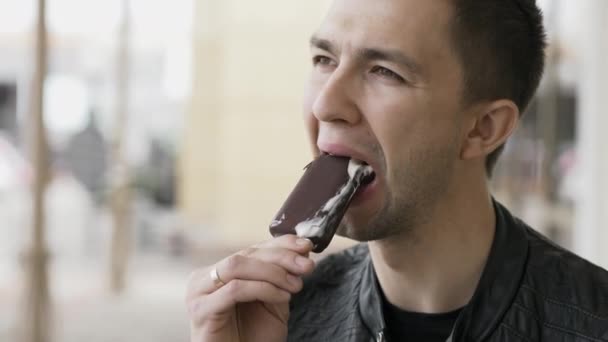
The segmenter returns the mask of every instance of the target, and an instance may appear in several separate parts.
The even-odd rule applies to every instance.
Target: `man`
[[[336,0],[323,23],[311,40],[313,68],[304,108],[307,126],[315,155],[325,152],[364,160],[375,169],[375,181],[357,194],[339,229],[340,234],[365,243],[322,260],[316,268],[308,257],[311,242],[287,235],[257,245],[192,274],[188,296],[193,341],[608,341],[608,272],[552,244],[516,218],[492,199],[487,183],[497,158],[538,86],[544,63],[545,37],[541,14],[533,0]]]

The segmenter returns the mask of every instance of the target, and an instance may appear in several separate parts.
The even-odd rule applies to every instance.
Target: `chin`
[[[343,237],[362,242],[376,239],[378,224],[383,221],[389,211],[390,200],[387,193],[380,191],[383,188],[376,185],[367,189],[366,193],[358,193],[345,214],[337,230],[336,234]]]
[[[336,235],[342,237],[350,239],[359,242],[365,242],[369,240],[365,239],[365,234],[364,229],[366,228],[358,229],[356,228],[351,226],[347,226],[343,224],[341,224],[336,233]]]
[[[338,228],[336,234],[340,236],[348,238],[356,241],[363,242],[374,240],[373,236],[372,227],[375,227],[373,222],[374,218],[369,216],[367,218],[361,217],[353,217],[354,215],[347,214]]]

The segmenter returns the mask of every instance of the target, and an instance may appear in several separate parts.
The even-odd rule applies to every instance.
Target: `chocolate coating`
[[[289,234],[296,234],[301,237],[309,238],[315,246],[313,251],[318,253],[324,250],[329,244],[334,235],[351,200],[364,178],[372,173],[370,166],[356,165],[354,175],[349,176],[349,164],[352,164],[350,158],[327,155],[322,155],[311,163],[279,211],[270,225],[270,232],[274,237]]]

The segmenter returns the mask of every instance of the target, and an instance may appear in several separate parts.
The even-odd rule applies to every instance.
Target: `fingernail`
[[[312,246],[312,244],[311,240],[304,238],[300,238],[296,240],[296,244],[300,246],[306,246],[304,245]]]
[[[298,264],[300,266],[308,266],[308,265],[310,262],[311,261],[307,258],[301,256],[297,256],[295,262],[296,260],[296,264]]]
[[[288,282],[292,285],[299,285],[299,278],[296,277],[290,274],[288,274],[287,277],[286,276]]]

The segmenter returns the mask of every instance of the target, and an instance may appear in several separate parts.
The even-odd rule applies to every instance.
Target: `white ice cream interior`
[[[351,158],[347,170],[349,177],[348,183],[344,184],[335,196],[329,199],[315,217],[299,223],[295,228],[297,236],[304,238],[319,237],[323,236],[323,231],[324,223],[330,216],[336,205],[351,198],[348,198],[354,195],[353,188],[356,186],[353,180],[357,174],[361,174],[360,180],[372,174],[373,170],[370,166],[360,161]]]

